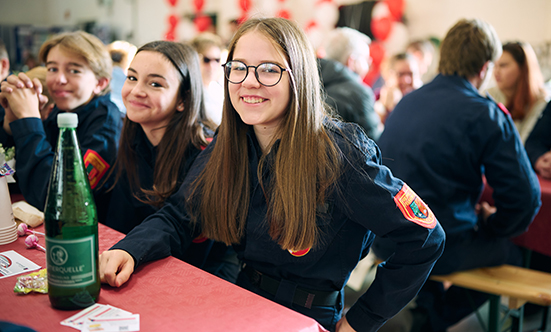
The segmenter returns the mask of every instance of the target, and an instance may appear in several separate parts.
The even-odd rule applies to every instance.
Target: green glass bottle
[[[76,309],[88,307],[96,302],[99,296],[100,288],[98,252],[98,232],[97,211],[89,183],[76,133],[78,122],[77,113],[59,113],[57,120],[60,130],[54,163],[52,167],[45,209],[45,225],[49,299],[54,308],[63,309]]]

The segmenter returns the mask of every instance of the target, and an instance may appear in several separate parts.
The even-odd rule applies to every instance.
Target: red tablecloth
[[[540,253],[551,257],[551,243],[550,239],[551,231],[551,180],[548,180],[538,177],[541,189],[541,197],[542,205],[538,213],[526,232],[519,236],[513,239],[513,242],[520,246]],[[490,187],[486,186],[482,195],[481,201],[486,201],[493,205],[492,193],[493,191]]]
[[[141,266],[124,286],[116,289],[103,284],[98,303],[111,305],[136,314],[140,314],[140,331],[147,331],[281,331],[290,331],[313,332],[326,331],[316,321],[225,281],[172,257],[164,259]],[[61,326],[60,322],[79,311],[58,311],[51,307],[47,295],[40,294],[14,295],[13,290],[17,276],[0,279],[0,320],[28,326],[40,331],[77,331],[69,327]],[[0,246],[0,252],[14,250],[45,268],[45,253],[35,249],[26,249],[23,238],[19,238],[16,242]],[[100,252],[106,250],[124,235],[103,225],[99,226]],[[43,236],[39,236],[41,243],[44,244]]]
[[[541,189],[541,197],[542,205],[538,213],[526,232],[519,236],[513,239],[516,244],[548,256],[551,256],[551,242],[550,238],[551,234],[551,180],[547,180],[539,177]]]

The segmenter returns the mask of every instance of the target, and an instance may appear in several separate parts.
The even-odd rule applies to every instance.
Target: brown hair
[[[501,43],[493,27],[489,24],[481,20],[477,19],[468,20],[462,19],[453,26],[448,32],[441,44],[440,59],[438,70],[442,75],[457,75],[465,78],[469,78],[478,75],[487,61],[495,62],[501,53]]]
[[[148,51],[160,53],[171,63],[179,74],[180,82],[178,97],[184,104],[184,111],[174,113],[157,148],[157,155],[154,172],[153,189],[149,190],[140,187],[136,166],[137,162],[137,153],[134,148],[135,138],[140,129],[140,124],[130,121],[127,116],[124,122],[117,159],[117,176],[115,184],[122,175],[123,171],[127,172],[128,179],[134,196],[140,201],[157,206],[162,205],[167,198],[178,189],[178,177],[181,167],[185,162],[185,153],[190,145],[200,148],[207,145],[204,129],[204,125],[211,129],[215,126],[208,120],[204,109],[202,83],[197,53],[190,46],[166,41],[155,41],[146,44],[139,48],[136,54],[142,51]]]
[[[298,250],[315,246],[320,239],[320,232],[316,224],[316,207],[324,202],[326,196],[340,173],[340,157],[338,148],[329,136],[323,124],[326,114],[314,50],[303,32],[293,22],[279,18],[250,19],[240,26],[229,46],[228,60],[232,59],[237,43],[242,36],[252,31],[263,34],[285,58],[289,69],[291,96],[285,116],[273,139],[280,138],[279,149],[270,153],[272,178],[271,183],[261,183],[268,205],[266,219],[271,237],[284,249]],[[200,223],[204,236],[228,244],[239,243],[245,231],[250,199],[250,176],[249,172],[247,134],[250,127],[243,122],[231,103],[228,86],[229,82],[225,78],[225,95],[223,120],[210,158],[199,177],[195,180],[188,204],[194,222]],[[258,177],[262,182],[262,168],[266,160],[266,154],[261,159],[257,171]],[[273,141],[267,151],[273,146]]]
[[[39,58],[41,62],[46,63],[49,52],[53,47],[58,46],[65,51],[72,53],[85,59],[97,78],[104,78],[111,79],[112,69],[112,61],[105,45],[95,36],[83,31],[76,31],[59,34],[48,40],[41,46],[39,53]],[[99,93],[103,95],[110,91],[109,84]]]
[[[523,119],[534,103],[545,95],[544,82],[543,76],[540,69],[536,55],[533,49],[528,43],[516,42],[510,42],[503,45],[503,52],[509,53],[517,64],[519,68],[520,73],[514,94],[507,102],[506,107],[511,113],[512,119]]]

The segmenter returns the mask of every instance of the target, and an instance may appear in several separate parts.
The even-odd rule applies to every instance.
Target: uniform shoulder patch
[[[430,209],[412,189],[405,183],[401,189],[394,197],[394,201],[403,214],[406,219],[415,223],[423,227],[433,229],[436,225],[436,219],[433,213]]]
[[[103,176],[111,166],[94,150],[88,149],[85,154],[83,160],[84,158],[84,165],[87,172],[90,185],[91,189],[95,189],[98,184]]]
[[[507,115],[510,115],[510,113],[506,107],[505,107],[503,103],[497,103],[497,104],[501,111]]]

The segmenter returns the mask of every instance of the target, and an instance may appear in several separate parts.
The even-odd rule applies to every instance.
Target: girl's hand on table
[[[107,283],[114,287],[119,287],[125,283],[130,277],[134,270],[135,263],[133,257],[127,252],[123,250],[108,250],[110,251],[105,251],[100,255],[99,259],[100,279],[102,283]]]

